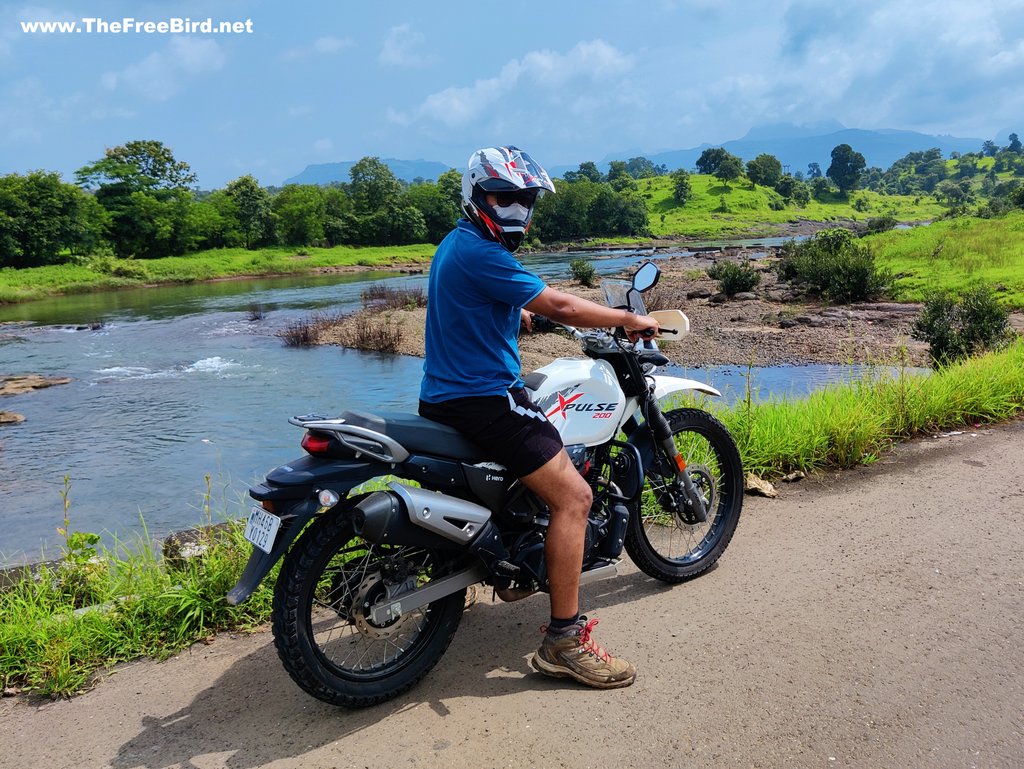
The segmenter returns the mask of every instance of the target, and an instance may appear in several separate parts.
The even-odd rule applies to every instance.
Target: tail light
[[[320,454],[327,454],[331,439],[327,436],[320,433],[306,432],[301,441],[301,445],[308,453],[313,455]]]

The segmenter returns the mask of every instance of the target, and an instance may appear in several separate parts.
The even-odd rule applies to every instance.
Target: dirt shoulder
[[[583,588],[584,605],[602,619],[596,631],[600,643],[635,662],[640,673],[632,688],[597,692],[534,674],[527,663],[548,610],[542,595],[511,605],[483,600],[470,607],[446,656],[419,686],[393,702],[363,711],[336,710],[307,696],[284,674],[268,632],[215,638],[163,663],[146,661],[120,666],[88,693],[69,701],[38,701],[24,696],[0,700],[0,765],[28,769],[78,766],[158,769],[383,767],[672,766],[827,767],[1016,767],[1024,765],[1024,650],[1019,642],[1024,629],[1024,497],[1018,472],[1024,423],[911,442],[874,466],[784,487],[778,500],[748,498],[737,533],[716,569],[694,581],[669,588],[624,565],[622,577]]]
[[[666,258],[658,261],[664,274],[652,295],[660,308],[681,308],[691,320],[691,333],[681,343],[664,345],[663,352],[675,363],[689,367],[721,364],[767,366],[787,364],[905,362],[915,366],[927,365],[927,346],[911,338],[911,327],[921,308],[912,304],[872,303],[832,307],[800,295],[789,286],[778,283],[770,259],[756,263],[762,280],[751,295],[719,302],[716,283],[703,270],[717,259],[743,260],[750,253],[737,249],[715,256]],[[579,345],[565,337],[553,334],[527,334],[519,339],[524,371],[533,370],[557,357],[579,355]],[[383,311],[375,321],[401,328],[400,353],[422,357],[425,309]],[[320,329],[316,342],[323,344],[339,344],[359,337],[353,333],[358,317],[350,316],[337,325]],[[582,288],[577,282],[555,282],[553,286],[603,303],[600,290]]]

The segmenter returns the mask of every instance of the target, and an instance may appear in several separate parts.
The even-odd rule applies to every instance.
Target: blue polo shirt
[[[545,287],[543,280],[527,270],[500,244],[484,237],[478,228],[467,219],[460,219],[456,227],[440,244],[432,261],[429,274],[424,369],[420,399],[432,403],[472,396],[504,395],[510,387],[521,386],[521,365],[517,341],[521,308],[538,296]]]

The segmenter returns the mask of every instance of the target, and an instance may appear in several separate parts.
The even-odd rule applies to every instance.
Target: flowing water
[[[103,532],[108,543],[115,537],[131,539],[145,527],[156,535],[205,522],[206,475],[211,477],[213,514],[243,514],[246,487],[271,468],[300,454],[300,430],[287,424],[288,416],[312,412],[335,413],[347,408],[415,410],[421,369],[421,359],[324,347],[304,349],[284,346],[276,333],[315,310],[346,311],[359,307],[361,291],[372,283],[425,288],[425,276],[386,273],[230,281],[71,296],[0,308],[0,331],[0,373],[69,376],[72,382],[2,400],[0,408],[25,415],[26,422],[0,428],[0,566],[55,555],[63,512],[62,492],[68,476],[71,522],[75,530]],[[851,374],[845,367],[809,366],[752,370],[754,388],[760,394],[801,393]],[[742,396],[746,386],[746,368],[718,367],[674,372],[707,381],[724,390],[730,399]],[[566,254],[538,254],[523,260],[548,281],[566,276]],[[600,274],[614,274],[646,257],[627,250],[602,254],[593,261]]]

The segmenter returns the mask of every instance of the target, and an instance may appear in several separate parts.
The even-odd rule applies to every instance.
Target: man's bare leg
[[[579,614],[579,582],[583,559],[583,550],[588,516],[592,500],[592,493],[590,487],[576,469],[564,449],[539,469],[521,479],[526,486],[543,500],[550,510],[550,518],[545,547],[545,557],[547,566],[552,617],[568,619]]]
[[[547,504],[551,515],[545,547],[552,619],[541,645],[530,661],[533,668],[546,675],[557,677],[571,677],[584,684],[598,688],[617,688],[632,685],[636,676],[635,667],[626,660],[614,657],[595,641],[591,632],[598,619],[579,617],[579,583],[588,515],[592,499],[590,487],[573,466],[566,452],[562,451],[538,470],[523,478],[523,482]],[[572,625],[556,628],[554,620],[568,620],[577,619]]]

